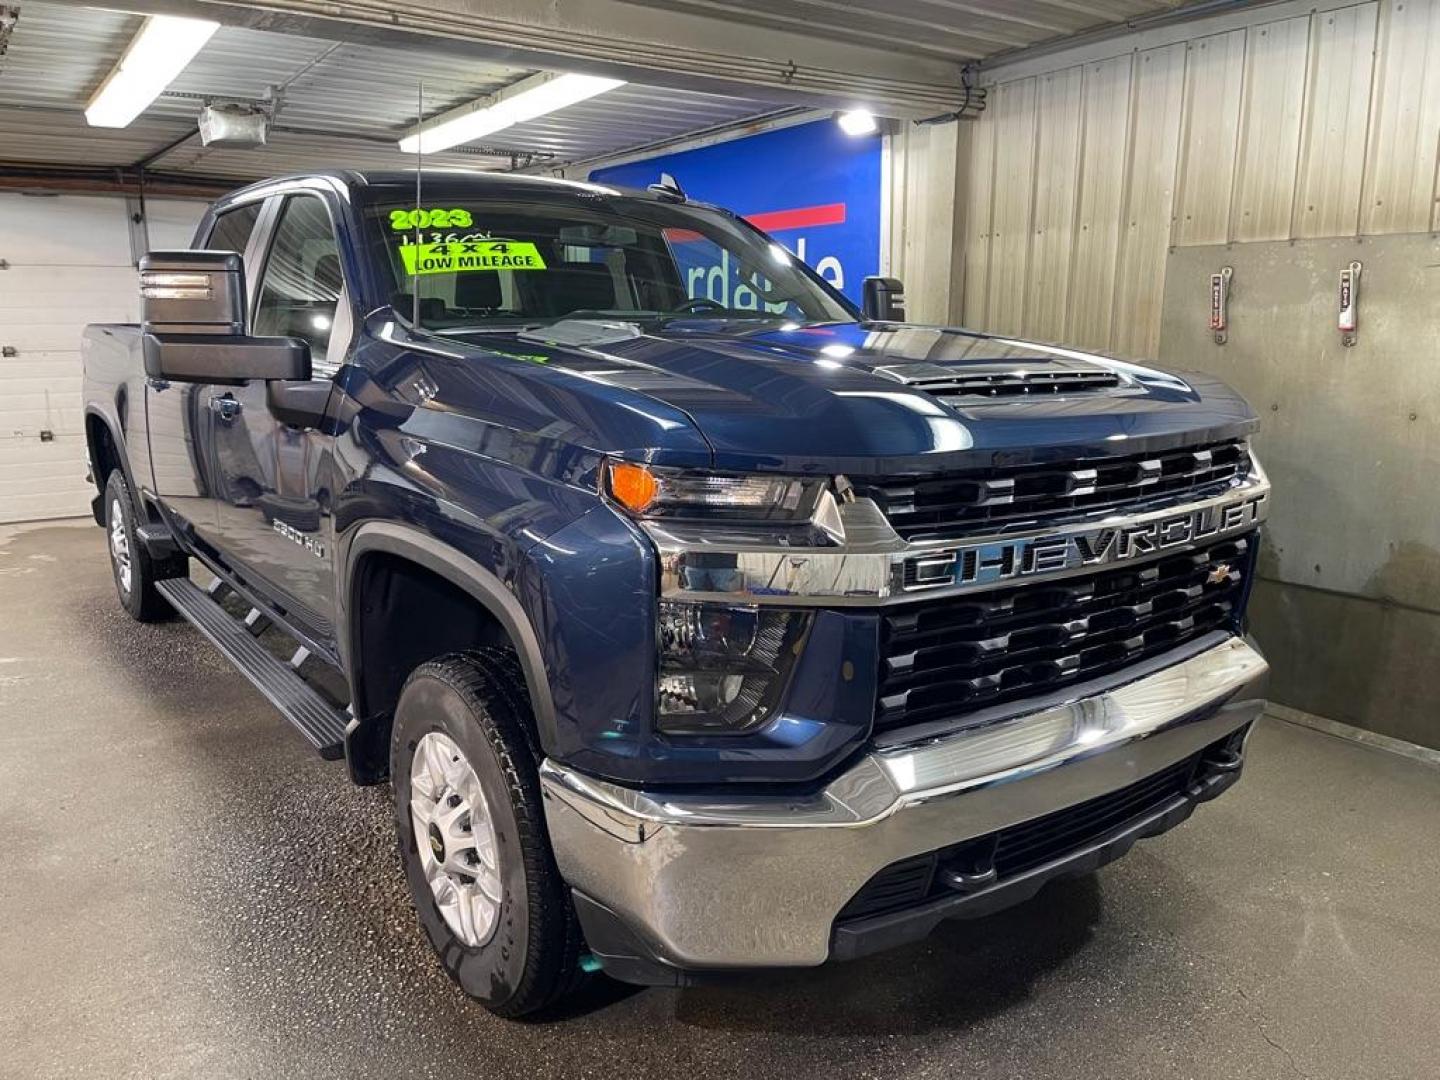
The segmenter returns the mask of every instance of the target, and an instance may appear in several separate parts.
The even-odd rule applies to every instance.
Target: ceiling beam
[[[191,197],[213,199],[244,185],[250,181],[203,176],[156,173],[122,167],[63,167],[40,163],[7,162],[0,165],[0,190],[11,191],[115,194]]]
[[[396,45],[534,69],[571,71],[616,78],[647,85],[754,98],[827,109],[867,108],[879,115],[917,118],[958,109],[963,97],[960,65],[953,60],[826,37],[823,18],[806,30],[763,29],[731,15],[643,7],[618,0],[459,0],[449,3],[402,0],[260,0],[254,4],[225,0],[124,0],[128,10],[206,18],[228,25],[373,45]],[[82,6],[86,0],[63,0],[71,6]]]

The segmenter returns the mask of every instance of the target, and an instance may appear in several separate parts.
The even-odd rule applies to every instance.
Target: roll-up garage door
[[[84,515],[93,492],[84,484],[85,456],[80,348],[82,329],[89,322],[134,322],[138,316],[136,275],[131,255],[126,202],[122,198],[73,196],[37,197],[0,192],[0,352],[0,499],[0,523]],[[153,199],[149,207],[151,247],[185,247],[204,206],[197,202]]]

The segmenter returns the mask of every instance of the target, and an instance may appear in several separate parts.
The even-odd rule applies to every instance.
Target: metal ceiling
[[[418,87],[423,86],[424,115],[435,115],[533,74],[530,69],[434,54],[421,49],[358,45],[229,26],[222,27],[170,88],[131,126],[120,131],[87,127],[82,109],[142,23],[140,15],[24,1],[6,53],[0,56],[0,163],[119,167],[145,166],[155,172],[242,180],[319,167],[404,167],[408,162],[395,143],[415,121]],[[470,147],[425,158],[438,167],[497,169],[537,160],[570,161],[598,156],[777,111],[776,102],[633,85],[497,134],[495,148]],[[274,125],[267,147],[257,150],[208,149],[193,135],[196,116],[203,102],[261,102],[276,97]]]
[[[87,127],[81,110],[142,23],[139,15],[60,3],[19,0],[19,15],[0,60],[0,163],[136,169],[180,176],[243,180],[322,166],[405,167],[396,140],[414,123],[418,83],[424,86],[423,114],[431,117],[533,74],[534,54],[489,50],[509,62],[427,47],[413,35],[400,44],[338,34],[336,39],[273,31],[250,25],[223,25],[183,74],[133,125],[120,131]],[[885,53],[913,69],[927,64],[951,71],[958,93],[960,65],[1186,8],[1215,8],[1219,0],[963,0],[886,0],[883,10],[871,0],[606,0],[617,19],[622,11],[658,25],[670,16],[708,15],[706,34],[753,41],[830,40],[859,54]],[[496,134],[493,146],[469,146],[425,159],[438,167],[492,169],[592,159],[795,108],[785,93],[740,80],[741,96],[708,91],[710,81],[674,83],[663,88],[635,84]],[[275,113],[269,146],[256,150],[206,149],[195,133],[195,117],[205,101],[264,103]],[[331,31],[324,19],[282,21],[290,30]],[[609,43],[622,51],[635,42],[621,34]]]
[[[683,10],[712,15],[723,13],[749,24],[791,31],[812,28],[830,38],[862,44],[888,46],[909,52],[971,62],[1085,32],[1120,25],[1128,21],[1184,7],[1196,0],[886,0],[883,5],[870,0],[627,0],[631,3],[659,10]]]

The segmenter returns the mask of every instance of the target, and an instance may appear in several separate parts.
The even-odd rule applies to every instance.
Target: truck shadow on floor
[[[698,1028],[738,1032],[827,1036],[885,1035],[971,1028],[1029,998],[1036,982],[1061,970],[1085,948],[1102,917],[1102,889],[1099,875],[1054,881],[1035,898],[1015,908],[980,919],[944,923],[925,941],[864,959],[791,972],[738,975],[701,986],[680,989],[640,988],[599,977],[542,1018],[549,1022],[577,1021],[600,1015],[639,995],[673,998],[675,1021]]]
[[[1061,970],[1085,948],[1102,916],[1101,878],[1092,875],[1054,882],[1028,903],[985,918],[944,923],[925,941],[856,961],[833,964],[807,971],[741,977],[724,985],[679,990],[675,1019],[703,1028],[819,1036],[915,1033],[933,1029],[966,1029],[1027,999],[1036,983]]]

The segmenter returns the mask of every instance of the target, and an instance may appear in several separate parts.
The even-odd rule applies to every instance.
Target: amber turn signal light
[[[634,513],[642,513],[654,502],[659,492],[659,482],[649,468],[643,465],[627,462],[612,462],[609,466],[609,489],[612,497]]]

